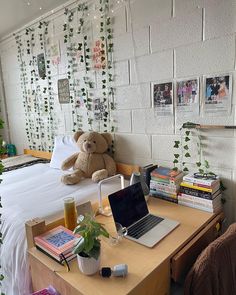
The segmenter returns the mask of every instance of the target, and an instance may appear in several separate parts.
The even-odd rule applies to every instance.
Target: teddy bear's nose
[[[87,143],[86,146],[87,148],[91,148],[91,144],[89,143]]]

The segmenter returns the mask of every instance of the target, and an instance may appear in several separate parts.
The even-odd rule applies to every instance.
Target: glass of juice
[[[65,227],[73,231],[77,225],[77,214],[76,210],[75,201],[73,197],[68,197],[63,199],[64,203],[64,213]]]

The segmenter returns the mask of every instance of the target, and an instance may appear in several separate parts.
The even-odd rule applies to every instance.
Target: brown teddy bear
[[[75,184],[79,182],[83,178],[92,178],[93,182],[98,182],[103,179],[107,178],[109,176],[115,175],[116,171],[116,165],[113,159],[109,155],[105,153],[112,142],[112,138],[111,134],[107,133],[87,132],[79,131],[75,133],[74,138],[76,142],[80,149],[80,152],[72,155],[62,163],[62,170],[67,170],[72,167],[74,171],[71,174],[62,176],[62,182],[65,184]]]

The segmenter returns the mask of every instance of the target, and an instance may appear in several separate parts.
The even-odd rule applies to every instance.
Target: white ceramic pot
[[[77,255],[77,259],[79,268],[81,272],[87,275],[92,275],[96,273],[99,270],[100,266],[100,254],[97,260],[94,258],[87,257],[83,257],[79,255]]]

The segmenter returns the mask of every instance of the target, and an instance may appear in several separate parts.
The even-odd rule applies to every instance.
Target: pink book
[[[63,226],[59,226],[55,228],[35,237],[34,240],[36,245],[41,246],[46,250],[56,255],[66,254],[70,252],[71,252],[72,249],[74,245],[75,241],[79,236],[74,234],[73,233],[72,231],[68,229]]]
[[[31,294],[32,295],[60,295],[52,286],[48,286],[50,287],[43,289],[39,291],[37,291]]]

